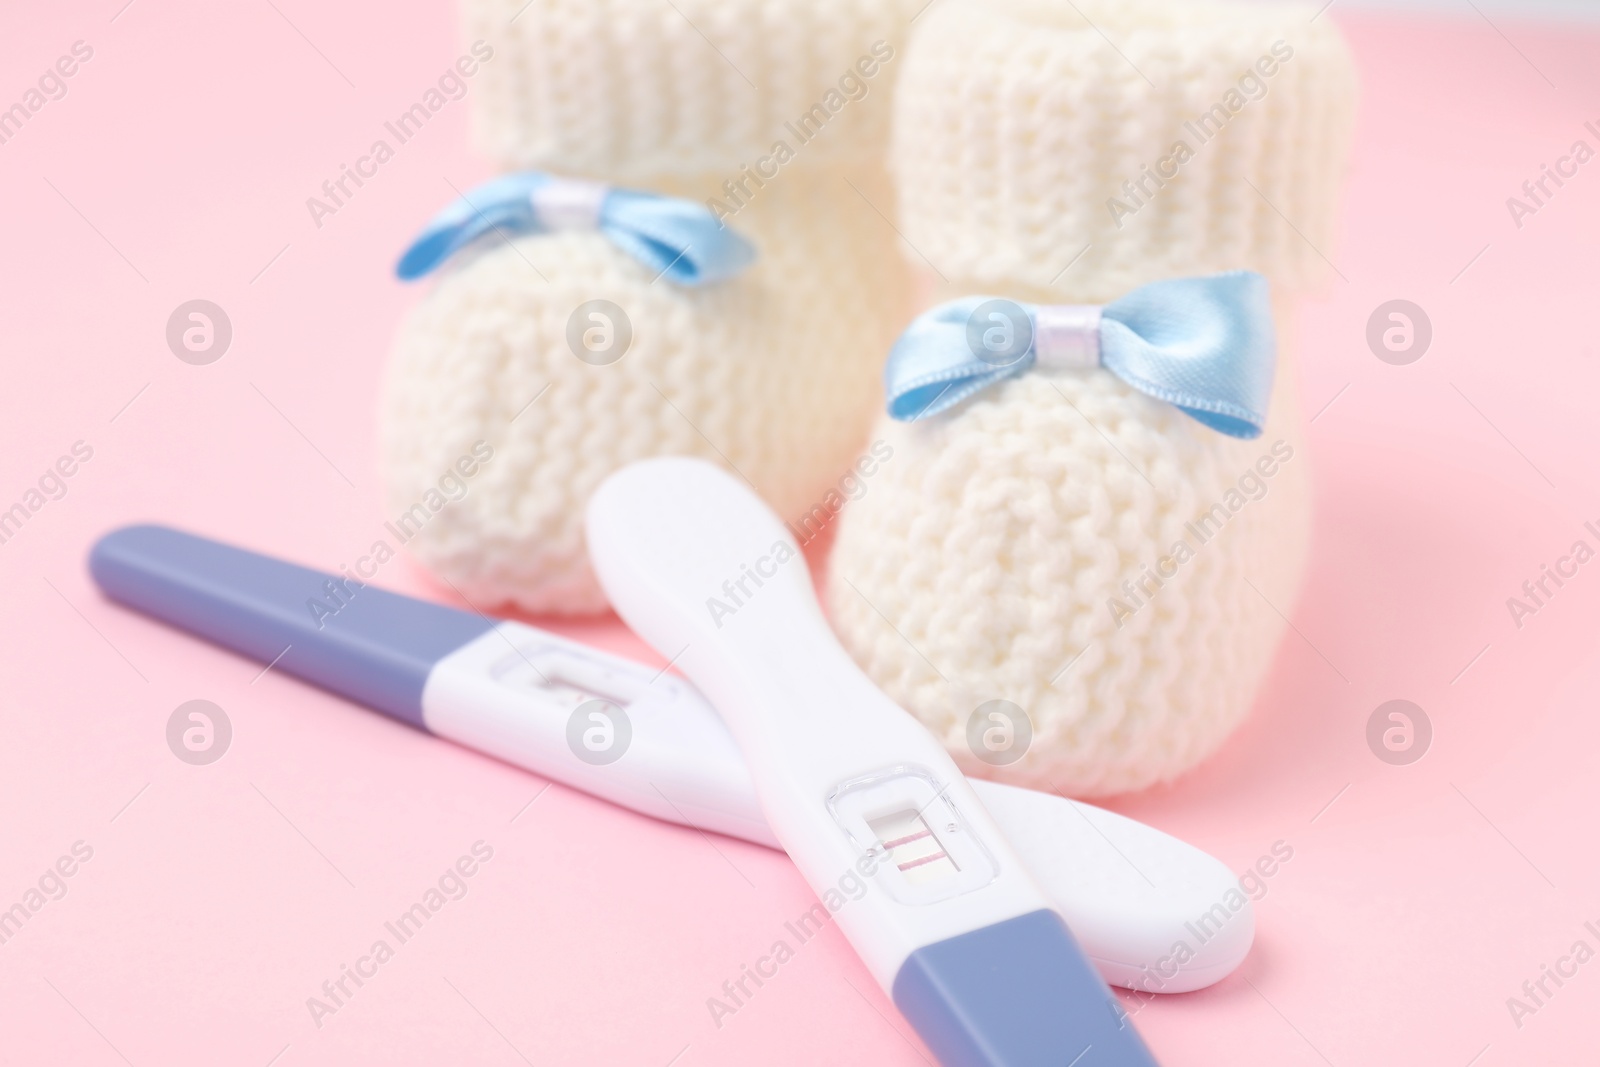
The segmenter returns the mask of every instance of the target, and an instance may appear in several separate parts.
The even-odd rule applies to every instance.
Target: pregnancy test
[[[700,460],[668,457],[641,461],[612,474],[591,497],[585,518],[591,563],[614,609],[639,636],[674,661],[719,711],[743,752],[768,824],[813,890],[821,896],[859,874],[870,892],[843,905],[833,917],[875,978],[946,1067],[1147,1066],[1156,1062],[1021,856],[942,746],[866,677],[838,642],[820,611],[804,559],[784,524],[749,488],[719,468]],[[709,610],[726,580],[757,573],[757,585],[732,618]]]
[[[643,814],[781,848],[764,817],[748,768],[724,722],[694,687],[679,677],[514,621],[493,619],[401,595],[167,527],[139,524],[102,536],[90,554],[90,571],[103,592],[115,601],[411,725]],[[975,779],[970,783],[1109,982],[1151,993],[1185,992],[1218,982],[1241,963],[1253,940],[1254,920],[1248,903],[1222,917],[1218,903],[1242,900],[1236,878],[1222,863],[1200,850],[1133,819],[1057,796]],[[587,747],[609,737],[617,755]],[[615,742],[620,722],[631,736]]]

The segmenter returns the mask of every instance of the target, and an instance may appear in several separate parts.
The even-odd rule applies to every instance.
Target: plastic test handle
[[[734,477],[703,461],[663,457],[636,463],[610,476],[590,499],[586,526],[591,561],[613,606],[638,635],[675,661],[718,709],[745,753],[768,823],[814,890],[825,896],[847,871],[868,875],[872,891],[840,908],[835,919],[878,981],[944,1064],[1014,1067],[1070,1063],[1145,1067],[1155,1061],[953,761],[924,728],[878,690],[845,653],[821,614],[803,558],[779,518]],[[732,616],[712,610],[710,598],[724,596],[725,581],[759,574]]]
[[[410,724],[648,815],[775,845],[751,800],[747,775],[722,724],[693,689],[680,680],[512,621],[493,620],[390,592],[163,526],[141,525],[118,529],[100,538],[90,554],[90,572],[106,595],[133,608]],[[608,767],[579,760],[566,742],[567,716],[587,689],[627,706],[642,728],[629,751],[627,767]]]
[[[90,570],[103,591],[116,601],[430,732],[647,815],[780,848],[763,816],[749,772],[723,721],[692,686],[669,674],[512,621],[495,621],[376,588],[167,527],[142,524],[109,532],[91,550]],[[1211,909],[1238,887],[1230,870],[1206,853],[1132,819],[1053,795],[973,779],[971,784],[1110,982],[1152,992],[1182,992],[1210,985],[1231,972],[1249,951],[1255,922],[1247,904],[1217,930]],[[634,736],[621,761],[601,767],[575,758],[566,735],[569,713],[589,695],[625,704]],[[1207,930],[1203,940],[1188,931],[1196,919]],[[1179,940],[1190,946],[1182,958],[1172,953]]]
[[[430,672],[441,658],[494,628],[494,621],[394,593],[158,525],[124,526],[98,540],[90,555],[90,572],[106,595],[178,627],[426,730],[420,699]]]

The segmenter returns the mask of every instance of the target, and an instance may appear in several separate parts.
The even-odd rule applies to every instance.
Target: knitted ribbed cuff
[[[781,141],[793,155],[812,164],[881,160],[887,144],[890,93],[911,19],[924,0],[538,0],[462,0],[467,39],[486,39],[495,50],[473,87],[475,136],[479,148],[506,168],[544,168],[620,181],[757,168]]]
[[[899,187],[904,236],[938,273],[958,286],[1053,295],[1062,300],[1104,301],[1157,278],[1247,267],[1290,289],[1319,279],[1329,269],[1336,202],[1354,105],[1355,78],[1347,47],[1330,20],[1298,6],[1140,0],[1080,0],[1076,5],[1027,0],[942,0],[920,18],[905,54],[895,101],[892,165]]]

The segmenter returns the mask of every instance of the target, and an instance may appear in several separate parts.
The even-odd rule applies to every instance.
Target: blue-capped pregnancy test
[[[780,848],[765,816],[747,764],[721,717],[691,684],[673,675],[513,621],[502,621],[407,597],[167,527],[141,524],[112,531],[92,548],[89,569],[103,592],[117,602],[414,726],[643,814]],[[1048,794],[973,779],[969,785],[1107,982],[1150,993],[1184,992],[1219,982],[1243,960],[1253,940],[1254,919],[1235,876],[1215,858],[1154,828],[1097,807]]]
[[[871,682],[840,645],[821,612],[804,559],[785,525],[746,485],[722,469],[701,460],[667,457],[636,462],[610,475],[589,499],[585,525],[591,565],[614,608],[642,639],[668,654],[714,703],[744,754],[769,826],[811,887],[821,895],[848,874],[866,879],[870,891],[837,910],[835,921],[886,993],[946,1067],[1144,1067],[1156,1063],[1027,862],[940,743]],[[708,597],[760,559],[758,587],[730,620],[708,611]]]

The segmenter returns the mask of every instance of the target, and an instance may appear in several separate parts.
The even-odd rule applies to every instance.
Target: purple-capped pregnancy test
[[[646,815],[778,848],[744,758],[720,716],[692,685],[676,676],[517,622],[492,619],[398,594],[163,526],[138,524],[107,533],[91,550],[89,569],[105,595],[133,609],[416,727]],[[1154,828],[1097,807],[1053,795],[972,779],[969,785],[1107,982],[1156,994],[1194,990],[1221,980],[1245,958],[1255,933],[1252,910],[1218,905],[1241,899],[1237,878],[1215,858]]]

